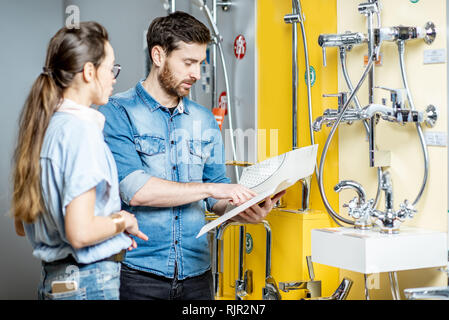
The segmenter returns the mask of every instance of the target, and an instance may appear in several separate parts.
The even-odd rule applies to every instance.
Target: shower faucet
[[[386,101],[384,100],[382,105],[373,103],[361,109],[352,108],[348,108],[343,116],[341,122],[351,124],[356,121],[371,119],[373,116],[378,115],[384,120],[403,124],[407,122],[420,123],[424,123],[425,122],[428,127],[433,127],[438,119],[438,111],[435,106],[431,105],[427,107],[425,112],[411,110],[407,108],[406,101],[407,94],[405,89],[392,89],[384,87],[375,87],[389,91],[392,104],[391,107],[386,106]],[[326,109],[322,116],[317,117],[313,124],[313,130],[317,132],[321,130],[324,123],[329,127],[333,125],[340,115],[342,107],[347,102],[347,93],[341,92],[337,94],[327,95],[323,95],[323,97],[338,97],[338,109]]]
[[[333,97],[338,97],[338,109],[326,109],[322,116],[317,117],[312,126],[314,131],[319,132],[324,124],[329,127],[333,125],[333,124],[337,119],[341,111],[342,107],[346,104],[347,100],[347,92],[341,92],[337,94],[332,94],[322,95],[326,98]],[[355,121],[360,120],[360,110],[353,108],[349,107],[345,113],[344,117],[341,121],[350,124]]]
[[[419,27],[398,26],[392,27],[374,28],[374,39],[376,46],[380,45],[384,41],[404,41],[416,39],[423,39],[425,43],[429,45],[433,43],[436,37],[436,28],[434,22],[427,22],[423,28]]]
[[[351,50],[353,46],[361,44],[367,42],[367,38],[364,34],[359,32],[355,33],[348,32],[341,34],[321,34],[318,39],[318,44],[322,47],[323,61],[323,66],[327,67],[326,50],[329,47],[344,47],[348,50]]]

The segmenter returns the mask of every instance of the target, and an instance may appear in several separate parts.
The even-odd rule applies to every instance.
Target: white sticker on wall
[[[424,133],[425,140],[428,146],[433,146],[446,147],[447,145],[447,134],[446,132],[426,131]]]
[[[446,49],[430,49],[428,50],[424,50],[424,64],[433,64],[446,63],[447,59]]]

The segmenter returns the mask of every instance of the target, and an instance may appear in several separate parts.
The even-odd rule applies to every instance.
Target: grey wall
[[[37,287],[40,275],[40,261],[32,257],[32,251],[28,241],[15,235],[13,221],[9,216],[11,192],[11,169],[13,149],[16,140],[18,117],[24,102],[33,82],[42,69],[49,40],[64,24],[68,16],[65,12],[68,5],[75,5],[80,9],[80,21],[94,20],[105,26],[109,33],[111,43],[115,51],[116,62],[123,66],[113,93],[124,91],[134,86],[138,81],[146,76],[146,54],[145,33],[151,21],[156,17],[168,14],[159,0],[0,0],[0,38],[1,42],[0,59],[0,93],[3,99],[0,111],[0,144],[2,152],[0,162],[0,299],[36,299]],[[256,85],[254,80],[256,64],[255,35],[255,0],[234,0],[237,5],[232,11],[226,13],[219,9],[217,16],[218,24],[224,39],[224,49],[230,76],[231,87],[234,97],[234,107],[240,110],[234,117],[235,126],[244,129],[255,128],[256,118]],[[233,52],[233,41],[239,33],[245,34],[248,44],[247,56],[242,61],[236,61]],[[175,9],[189,12],[208,26],[207,21],[203,13],[188,0],[177,0]],[[192,91],[192,98],[207,107],[211,108],[211,95],[202,91],[201,83],[197,83]],[[218,62],[217,93],[226,90],[220,62]],[[255,150],[240,155],[242,160],[254,161]],[[226,119],[224,129],[229,127]],[[232,177],[233,170],[227,170]],[[232,155],[228,152],[228,161]]]
[[[11,169],[12,157],[17,131],[17,124],[20,111],[33,82],[41,71],[45,60],[46,49],[51,36],[64,25],[67,17],[65,10],[68,5],[75,4],[80,8],[80,21],[94,20],[103,24],[109,32],[111,42],[115,50],[116,61],[122,65],[122,71],[115,87],[115,92],[123,91],[135,85],[137,81],[145,76],[144,32],[153,18],[166,14],[159,0],[146,1],[142,0],[81,0],[77,1],[59,0],[0,0],[0,38],[1,42],[0,61],[2,77],[0,77],[0,92],[3,98],[0,110],[0,144],[2,152],[0,161],[0,299],[36,299],[37,287],[40,275],[40,261],[32,257],[32,251],[28,241],[15,235],[13,221],[9,216],[11,193]]]
[[[0,58],[1,73],[0,82],[0,91],[2,98],[2,104],[0,108],[0,145],[1,149],[0,168],[0,299],[35,299],[37,285],[40,274],[40,262],[32,257],[30,247],[26,239],[15,235],[12,220],[9,216],[11,187],[10,181],[11,163],[12,154],[16,137],[18,116],[30,88],[33,82],[42,69],[44,62],[47,44],[50,38],[63,24],[63,8],[62,1],[56,0],[19,0],[15,1],[5,0],[0,0],[0,41],[1,45]]]

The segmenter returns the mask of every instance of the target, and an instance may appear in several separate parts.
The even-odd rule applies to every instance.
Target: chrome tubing
[[[342,69],[343,75],[345,79],[347,86],[350,91],[353,91],[353,86],[351,81],[347,70],[346,55],[346,48],[344,47],[340,47],[340,58]],[[382,175],[382,169],[379,167],[377,170],[378,182],[378,186],[375,198],[373,208],[377,207],[381,192],[380,184]],[[368,138],[369,140],[370,133],[369,135],[370,129],[369,125],[366,121],[362,121],[365,128]],[[355,104],[358,109],[362,109],[361,105],[357,97],[355,95],[354,100]],[[380,20],[378,18],[378,24],[380,24]]]
[[[312,107],[312,101],[311,86],[310,67],[309,54],[306,34],[304,22],[304,18],[300,1],[296,0],[299,12],[297,13],[301,15],[300,24],[302,37],[303,41],[305,60],[306,65],[307,83],[308,104],[309,122],[309,131],[310,135],[311,145],[315,145],[312,124],[313,120]]]
[[[388,272],[390,283],[390,287],[392,295],[393,300],[401,300],[400,298],[400,294],[397,276],[397,272],[395,271],[393,272]]]
[[[231,147],[234,161],[238,161],[237,159],[235,143],[234,138],[233,115],[232,102],[232,97],[230,89],[229,81],[224,54],[221,42],[218,42],[218,48],[220,53],[220,57],[222,62],[222,67],[224,75],[225,81],[225,85],[228,99],[227,100],[227,104],[229,120],[229,128],[231,135]],[[238,166],[234,166],[235,173],[236,177],[236,183],[239,183],[239,177]]]
[[[429,157],[427,147],[424,136],[422,128],[420,123],[416,123],[417,132],[419,137],[422,149],[424,161],[424,172],[422,185],[416,198],[412,204],[416,206],[422,196],[427,183],[429,167]],[[399,58],[402,80],[407,93],[407,96],[411,110],[416,110],[412,96],[410,90],[407,79],[404,60],[405,48],[405,41],[398,41],[397,44],[398,44]]]
[[[329,146],[332,140],[337,128],[341,121],[349,105],[361,87],[368,74],[373,66],[375,55],[376,54],[372,54],[369,59],[368,64],[364,72],[355,89],[351,91],[351,93],[348,99],[342,109],[338,118],[334,124],[329,135],[327,139],[321,155],[318,178],[318,183],[321,196],[324,204],[327,210],[331,217],[338,225],[342,226],[337,220],[345,223],[350,225],[354,225],[354,221],[344,218],[337,214],[333,209],[327,199],[324,188],[323,179],[324,164]]]
[[[227,105],[229,120],[229,129],[231,133],[231,147],[232,151],[233,161],[237,161],[236,151],[234,138],[233,115],[232,101],[232,97],[230,89],[229,80],[224,53],[221,41],[222,41],[220,33],[214,18],[211,13],[208,7],[203,0],[192,0],[192,3],[198,6],[204,12],[209,23],[212,28],[214,35],[216,39],[216,44],[220,53],[220,57],[224,76],[225,80],[225,84],[227,95]],[[238,167],[234,166],[235,173],[236,177],[236,183],[239,183],[239,174]],[[216,12],[216,8],[214,8],[214,12]]]

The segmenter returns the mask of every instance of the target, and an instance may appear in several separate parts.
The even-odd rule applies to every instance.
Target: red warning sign
[[[220,95],[218,101],[218,107],[213,109],[212,111],[214,116],[216,120],[219,125],[221,131],[225,115],[227,114],[227,95],[226,91],[223,91]]]
[[[234,53],[236,58],[240,60],[243,59],[246,53],[247,46],[246,45],[246,40],[244,36],[240,34],[235,38],[234,45]]]
[[[227,95],[226,91],[223,91],[220,95],[218,101],[218,107],[222,109],[225,109],[227,114]]]

